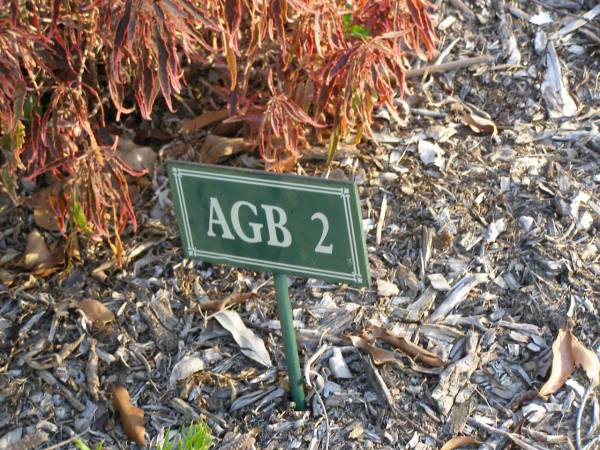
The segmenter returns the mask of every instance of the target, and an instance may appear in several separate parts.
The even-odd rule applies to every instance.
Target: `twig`
[[[376,245],[378,248],[381,242],[382,232],[386,214],[387,208],[387,195],[384,193],[380,211],[379,218],[376,228]]]
[[[467,18],[472,20],[475,19],[475,15],[467,5],[464,4],[462,0],[450,0],[450,4],[451,4],[456,8],[460,10]]]
[[[416,115],[435,118],[446,118],[447,114],[442,112],[434,111],[421,108],[410,108],[410,110],[411,114]]]
[[[513,433],[490,426],[480,421],[473,418],[469,418],[468,421],[469,425],[476,427],[481,428],[485,431],[492,434],[498,434],[503,436],[509,439],[516,444],[525,450],[549,450],[544,447],[537,447],[532,445],[525,441],[525,440],[515,433]]]
[[[312,383],[310,379],[310,372],[312,364],[329,348],[329,344],[323,344],[306,362],[304,366],[304,376],[305,382],[308,387],[312,388]]]
[[[576,446],[577,450],[581,450],[589,446],[583,447],[582,445],[581,428],[581,424],[585,408],[590,395],[593,390],[593,385],[590,383],[581,399],[580,405],[578,411],[576,423]]]
[[[494,61],[494,57],[490,55],[485,55],[476,57],[466,58],[436,65],[413,69],[406,72],[406,78],[412,78],[419,77],[427,73],[438,73],[456,70],[480,64],[490,64]]]
[[[304,379],[306,384],[308,388],[313,388],[313,386],[310,378],[311,370],[311,366],[331,347],[327,344],[323,344],[306,362],[304,366]],[[320,403],[323,410],[323,416],[325,420],[326,428],[326,436],[325,449],[328,450],[329,446],[330,438],[330,428],[328,416],[326,408],[322,398],[319,393],[317,389],[313,389],[315,395]]]
[[[390,391],[385,382],[379,373],[376,367],[373,363],[370,357],[367,357],[371,370],[373,377],[383,394],[385,399],[392,410],[393,411],[397,411],[397,407],[394,403],[394,400]]]
[[[417,430],[424,434],[430,434],[421,425],[417,423],[395,405],[392,395],[377,368],[370,357],[365,357],[361,355],[363,359],[367,359],[371,372],[372,377],[375,379],[376,385],[382,392],[385,399],[393,413],[395,414],[407,422]],[[439,440],[435,437],[430,435],[435,441],[439,443]]]
[[[569,34],[585,25],[591,21],[597,16],[600,15],[600,4],[595,6],[595,7],[588,11],[580,17],[578,17],[572,20],[559,30],[551,35],[551,39],[559,39]]]
[[[520,19],[522,19],[528,22],[530,20],[531,16],[525,12],[518,8],[513,5],[508,5],[508,9],[511,14]]]
[[[317,390],[315,388],[314,392],[316,396],[320,403],[323,410],[323,416],[325,420],[326,429],[326,433],[325,450],[329,450],[330,436],[330,426],[327,411],[325,405],[321,396]]]
[[[86,430],[69,438],[59,443],[45,448],[44,450],[52,450],[57,449],[64,446],[81,437],[89,432],[89,430]]]
[[[441,64],[460,40],[459,38],[456,38],[441,52],[440,53],[436,59],[434,65],[438,65]]]
[[[596,34],[590,29],[589,25],[584,26],[578,30],[578,32],[586,36],[597,44],[600,44],[600,37]]]
[[[585,450],[589,450],[596,449],[595,445],[596,445],[600,444],[600,436],[596,436],[582,449]]]

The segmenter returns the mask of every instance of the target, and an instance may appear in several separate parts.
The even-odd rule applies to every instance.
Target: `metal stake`
[[[296,405],[297,410],[305,410],[306,405],[299,358],[293,321],[292,311],[289,299],[287,275],[275,273],[274,277],[279,316],[284,343],[285,354],[287,363],[290,389],[292,398]]]

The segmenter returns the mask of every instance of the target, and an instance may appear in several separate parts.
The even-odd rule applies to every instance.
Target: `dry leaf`
[[[549,378],[540,390],[540,395],[545,397],[559,390],[571,375],[575,367],[571,345],[571,335],[569,331],[560,330],[552,346],[553,357],[551,373]]]
[[[238,134],[238,133],[243,127],[243,122],[238,120],[236,121],[231,121],[228,119],[215,125],[212,129],[213,134],[220,136],[232,137]]]
[[[553,40],[549,40],[546,46],[546,71],[544,75],[544,79],[541,86],[541,90],[544,97],[548,114],[551,119],[560,119],[566,117],[572,117],[577,115],[578,107],[568,89],[568,83],[565,83],[561,69],[561,63],[555,50]]]
[[[277,160],[273,162],[270,162],[267,164],[268,170],[279,173],[288,172],[294,169],[299,157],[295,155],[291,155],[285,158]]]
[[[256,435],[252,429],[249,433],[243,434],[236,434],[231,431],[226,433],[224,438],[220,446],[219,445],[219,450],[251,450],[257,448],[254,446],[255,442],[254,434]]]
[[[169,380],[169,388],[173,388],[178,381],[186,378],[195,373],[204,369],[204,362],[201,358],[196,355],[191,355],[183,358],[174,366]]]
[[[397,285],[391,282],[381,279],[377,279],[377,292],[378,296],[386,297],[398,295],[400,291]]]
[[[591,350],[587,348],[568,330],[559,330],[558,335],[552,347],[553,357],[551,373],[549,378],[540,390],[540,395],[545,397],[556,392],[561,388],[571,375],[577,366],[582,368],[594,387],[600,382],[600,361],[597,355]]]
[[[30,271],[35,275],[40,276],[45,276],[49,275],[57,270],[59,265],[63,264],[64,256],[60,258],[60,251],[54,253],[50,251],[42,235],[38,230],[34,229],[28,236],[25,252],[22,259],[21,266]]]
[[[66,256],[69,263],[73,261],[82,262],[81,256],[81,252],[78,235],[76,231],[72,231],[67,240],[65,252],[65,256]]]
[[[361,337],[357,336],[349,336],[350,339],[355,347],[365,351],[373,358],[373,362],[377,365],[381,365],[387,363],[397,363],[398,361],[393,353],[383,349],[374,346],[369,344],[367,340]]]
[[[256,293],[252,292],[243,294],[231,295],[226,298],[222,300],[216,300],[206,301],[198,304],[202,311],[219,311],[225,308],[230,305],[236,305],[256,296]]]
[[[19,252],[13,248],[9,248],[1,255],[0,256],[0,267],[5,266],[11,265],[15,265],[19,266],[18,259],[14,264],[10,264],[13,260],[17,259],[17,258],[20,254],[20,252]]]
[[[125,432],[128,437],[142,447],[145,446],[144,414],[142,409],[135,407],[132,403],[128,392],[124,386],[116,385],[112,388],[113,400],[113,406],[118,410],[122,425]]]
[[[45,432],[40,429],[31,431],[25,436],[20,439],[10,443],[10,444],[7,448],[11,450],[31,450],[43,448],[49,439],[49,435]]]
[[[477,133],[486,133],[495,136],[498,132],[497,128],[494,122],[486,118],[477,115],[472,113],[466,113],[462,118],[462,122],[470,128]]]
[[[393,334],[383,328],[378,328],[373,331],[373,336],[384,341],[417,360],[433,367],[443,367],[445,364],[438,356],[400,336]]]
[[[104,328],[107,324],[115,319],[114,314],[102,303],[94,299],[85,299],[78,303],[79,309],[83,312],[87,320],[91,322],[100,329]]]
[[[271,367],[272,363],[268,352],[262,339],[255,335],[254,332],[247,328],[236,311],[226,310],[216,314],[215,318],[221,326],[231,333],[234,340],[239,346],[242,353],[265,367]]]
[[[228,113],[226,109],[214,111],[207,111],[196,117],[192,119],[185,121],[182,125],[180,129],[182,133],[192,133],[198,131],[203,128],[212,124],[222,121],[228,117]]]
[[[364,432],[364,428],[359,424],[357,425],[356,425],[350,433],[348,437],[351,439],[358,439],[363,436]]]
[[[33,194],[30,199],[26,200],[26,205],[33,209],[33,214],[36,225],[49,231],[60,231],[55,215],[50,206],[52,198],[56,199],[60,188],[57,182],[45,188],[41,189]]]
[[[594,387],[600,382],[600,361],[597,355],[591,350],[585,347],[576,337],[571,335],[571,347],[575,366],[582,368]]]
[[[0,268],[0,284],[5,285],[3,286],[8,287],[13,284],[15,278],[14,274],[4,269]]]
[[[157,159],[157,155],[152,148],[135,144],[132,140],[121,137],[119,140],[116,153],[128,166],[138,172],[145,171],[152,172]]]
[[[442,446],[440,450],[453,450],[462,447],[473,445],[478,445],[482,442],[470,436],[456,436],[448,441]]]
[[[0,187],[0,214],[4,212],[13,205],[15,204],[16,206],[16,201],[14,204],[11,197],[6,191],[6,190],[3,185],[1,186]]]
[[[432,164],[439,168],[442,172],[445,168],[444,150],[436,144],[425,140],[419,140],[418,145],[418,151],[420,158],[423,163],[427,165]]]
[[[245,143],[243,138],[233,138],[225,137],[209,134],[206,138],[205,142],[201,150],[200,158],[200,162],[212,164],[217,162],[221,158],[237,154],[247,150],[251,147]]]

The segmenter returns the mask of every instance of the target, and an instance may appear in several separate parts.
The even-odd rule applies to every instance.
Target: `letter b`
[[[267,244],[271,246],[284,247],[289,247],[292,242],[292,237],[290,231],[283,226],[287,223],[287,216],[285,211],[279,207],[271,205],[260,205],[265,212],[269,237]],[[281,234],[282,239],[278,240],[278,229]],[[277,219],[276,221],[275,214],[277,213]]]

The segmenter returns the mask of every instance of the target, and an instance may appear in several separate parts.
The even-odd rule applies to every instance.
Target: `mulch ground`
[[[407,121],[399,127],[383,110],[377,115],[377,144],[341,148],[328,176],[353,180],[359,185],[373,286],[362,289],[293,277],[290,289],[310,407],[304,412],[295,411],[287,395],[287,376],[271,276],[264,274],[184,259],[162,162],[168,157],[196,160],[206,131],[161,145],[155,171],[138,190],[139,230],[125,235],[126,263],[119,269],[103,244],[80,240],[79,254],[68,267],[43,278],[13,268],[25,250],[26,237],[36,226],[31,207],[6,207],[0,214],[0,402],[0,449],[72,448],[72,437],[78,435],[92,447],[102,441],[105,448],[137,448],[127,438],[112,404],[111,386],[121,383],[144,413],[147,442],[160,443],[165,432],[201,419],[211,428],[216,448],[431,449],[461,435],[463,444],[488,449],[598,448],[599,396],[584,372],[577,369],[558,391],[543,398],[538,392],[550,375],[553,343],[561,329],[567,329],[594,353],[600,351],[598,308],[600,296],[600,170],[600,17],[574,22],[596,6],[590,1],[526,1],[500,2],[458,0],[439,3],[436,14],[443,57],[436,64],[489,54],[490,62],[411,78],[411,92],[397,103]],[[224,309],[239,317],[270,354],[270,368],[247,356],[217,319],[214,301],[230,298]],[[99,299],[116,317],[106,326],[91,325],[79,309],[80,300]],[[316,150],[300,162],[299,174],[324,175],[323,153]],[[412,354],[374,336],[383,329],[417,346]],[[220,162],[234,166],[261,165],[254,155],[244,153]],[[191,356],[202,368],[174,377],[174,366]],[[153,126],[160,130],[189,118],[165,113]],[[59,242],[58,234],[41,230],[47,241]],[[374,339],[359,349],[357,337]]]

